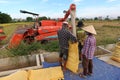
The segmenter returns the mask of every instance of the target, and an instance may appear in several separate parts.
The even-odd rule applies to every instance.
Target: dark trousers
[[[81,45],[80,41],[78,45],[79,55],[79,60],[81,60],[81,51],[83,47],[83,45]]]
[[[83,75],[87,75],[87,73],[92,73],[93,65],[92,59],[87,59],[85,55],[82,55],[82,61],[83,71]]]

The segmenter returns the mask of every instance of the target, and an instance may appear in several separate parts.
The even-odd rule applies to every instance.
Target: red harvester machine
[[[15,32],[17,33],[14,33],[13,37],[12,37],[8,46],[11,48],[12,47],[19,45],[21,41],[23,41],[30,44],[30,43],[34,41],[34,40],[41,41],[41,43],[48,42],[46,41],[57,39],[57,32],[60,28],[61,30],[62,24],[62,22],[66,20],[70,14],[70,10],[75,10],[76,8],[75,4],[71,4],[69,10],[65,12],[65,14],[64,18],[60,18],[58,21],[52,20],[43,20],[39,23],[37,20],[36,18],[36,20],[34,28],[22,29]],[[34,13],[26,11],[21,10],[20,12],[25,13],[31,14],[35,16],[38,16],[39,14]]]
[[[4,27],[0,26],[0,42],[6,38],[5,34],[2,28]]]

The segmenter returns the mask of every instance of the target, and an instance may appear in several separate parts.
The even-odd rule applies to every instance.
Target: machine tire
[[[24,38],[24,42],[28,44],[32,44],[30,43],[34,42],[34,40],[35,40],[33,36],[28,36]]]
[[[48,42],[48,40],[43,40],[42,39],[41,44],[47,44]]]

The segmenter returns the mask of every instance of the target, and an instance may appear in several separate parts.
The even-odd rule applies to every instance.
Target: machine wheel
[[[28,36],[24,38],[24,42],[28,44],[32,44],[30,43],[34,42],[34,37],[32,36]]]
[[[47,44],[48,42],[48,40],[43,40],[42,39],[41,44]]]

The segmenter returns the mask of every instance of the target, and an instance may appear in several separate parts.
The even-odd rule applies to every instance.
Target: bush
[[[42,44],[40,45],[40,49],[41,49],[52,52],[55,51],[59,51],[59,46],[58,41],[52,41],[46,44]]]
[[[18,56],[31,54],[31,52],[36,51],[40,49],[52,52],[54,51],[58,51],[59,50],[58,41],[52,41],[46,44],[40,44],[39,42],[35,42],[31,44],[30,45],[23,42],[17,47],[13,48],[9,50],[11,54],[15,55],[13,56],[17,56],[20,55]]]
[[[23,42],[17,47],[13,48],[9,50],[12,54],[16,56],[19,55],[27,55],[31,53],[33,51],[37,51],[40,47],[40,43],[35,42],[31,44],[30,45]]]

